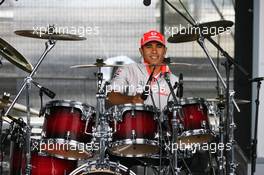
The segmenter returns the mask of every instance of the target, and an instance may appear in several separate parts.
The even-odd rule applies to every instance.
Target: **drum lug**
[[[179,130],[181,133],[184,129],[184,127],[182,123],[181,124],[179,120],[178,123],[179,121],[178,127],[179,125]]]
[[[89,133],[87,130],[88,130],[88,125],[90,120],[89,116],[86,120],[85,128],[84,133],[88,135],[92,135],[92,133]],[[93,133],[94,128],[92,126],[92,131]]]
[[[71,132],[69,131],[68,130],[65,136],[65,139],[68,140],[72,139],[71,138]]]
[[[114,129],[113,133],[116,133],[117,129],[117,122],[118,121],[114,120]]]
[[[44,114],[49,116],[50,114],[50,108],[46,108],[44,112]]]
[[[131,138],[134,142],[136,138],[136,134],[135,130],[132,130],[131,133]]]
[[[122,122],[122,116],[123,112],[116,106],[115,106],[112,112],[113,114],[113,118],[119,122]]]
[[[46,131],[42,131],[41,133],[41,137],[46,137]]]
[[[159,133],[157,131],[154,135],[154,138],[157,139],[159,138]]]
[[[75,108],[71,107],[70,113],[74,113],[74,109]]]
[[[204,120],[202,120],[201,124],[201,128],[206,129],[206,121]]]
[[[135,110],[133,108],[131,111],[131,116],[134,117],[135,117]]]

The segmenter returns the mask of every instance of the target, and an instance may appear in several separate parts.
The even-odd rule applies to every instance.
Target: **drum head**
[[[207,143],[213,140],[214,138],[213,134],[207,130],[203,129],[196,129],[194,130],[186,131],[181,134],[178,138],[178,144],[184,144],[188,145],[195,144],[200,144]]]
[[[131,144],[126,143],[119,143],[119,145],[116,141],[116,143],[114,143],[110,149],[111,154],[124,157],[144,157],[149,156],[155,154],[159,152],[159,147],[157,143],[156,142],[150,143],[140,144],[136,144],[131,142]]]
[[[93,161],[88,163],[87,163],[79,167],[70,173],[70,175],[137,175],[132,171],[130,170],[126,167],[118,163],[108,161],[104,161],[104,162],[99,164],[97,161]]]

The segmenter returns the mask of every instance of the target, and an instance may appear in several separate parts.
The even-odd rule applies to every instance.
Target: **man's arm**
[[[109,101],[111,105],[117,105],[129,103],[135,104],[136,103],[144,103],[144,100],[141,99],[140,94],[138,94],[134,96],[128,96],[123,94],[119,92],[110,91],[112,92],[108,93],[108,101]]]

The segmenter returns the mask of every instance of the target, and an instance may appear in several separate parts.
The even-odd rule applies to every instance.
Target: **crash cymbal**
[[[195,27],[191,27],[183,29],[181,31],[174,35],[168,38],[168,42],[171,43],[177,43],[193,41],[197,40],[199,37],[201,32],[203,34],[205,38],[207,37],[216,35],[225,31],[233,25],[233,22],[231,21],[225,20],[221,20],[219,21],[215,21],[199,24],[199,25]]]
[[[70,34],[64,33],[52,32],[36,30],[17,30],[19,31],[15,31],[14,33],[21,36],[34,38],[41,39],[61,40],[74,41],[86,40],[86,38],[85,37],[81,37],[77,35]]]
[[[0,38],[0,54],[6,59],[21,69],[29,73],[31,73],[33,69],[32,65],[14,48],[4,40]]]
[[[3,96],[4,97],[0,98],[0,109],[7,108],[11,105],[12,101],[8,99],[10,98],[9,97]],[[27,112],[27,107],[23,105],[16,103],[15,103],[13,107],[13,109],[14,109],[21,112]],[[39,111],[35,109],[31,108],[30,109],[30,113],[34,115],[39,115]]]
[[[247,104],[251,102],[252,101],[240,99],[235,99],[236,103],[239,104]],[[210,98],[205,100],[208,100],[206,101],[213,102],[219,102],[220,101],[219,98]]]

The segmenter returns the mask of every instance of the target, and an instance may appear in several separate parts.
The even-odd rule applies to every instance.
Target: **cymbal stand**
[[[229,86],[229,77],[230,67],[232,64],[238,68],[243,74],[247,76],[249,75],[244,68],[235,62],[233,58],[218,45],[210,36],[206,37],[206,39],[218,49],[224,57],[228,60],[226,64],[228,64],[228,66],[226,66],[227,78],[227,84],[226,84],[214,63],[208,53],[209,53],[207,49],[204,44],[204,37],[202,33],[200,33],[200,36],[198,40],[197,40],[199,44],[202,48],[206,54],[212,65],[215,71],[226,91],[226,101],[227,107],[226,111],[227,117],[226,116],[227,120],[226,126],[229,125],[226,129],[229,130],[226,132],[230,134],[226,135],[229,136],[229,142],[231,143],[231,152],[230,150],[231,155],[229,155],[230,159],[230,162],[226,160],[226,165],[228,173],[232,175],[233,174],[235,173],[236,166],[237,166],[234,162],[234,131],[235,127],[233,115],[233,105],[236,107],[237,111],[240,112],[240,110],[236,103],[234,99],[234,91],[230,91]],[[187,21],[193,26],[199,27],[199,24],[192,18],[190,14],[184,6],[183,3],[181,3],[184,8],[186,12],[192,20],[193,21],[190,20],[182,13],[170,3],[166,0],[164,1],[171,6],[171,7]],[[233,104],[234,105],[231,104],[231,100]]]
[[[178,149],[177,141],[178,139],[178,132],[179,124],[177,118],[177,114],[181,115],[181,111],[182,107],[178,102],[177,98],[176,97],[176,93],[175,95],[174,90],[170,81],[170,77],[169,77],[168,73],[165,73],[165,79],[170,89],[173,99],[173,105],[172,110],[173,116],[171,121],[172,125],[172,145],[173,143],[172,149],[176,145]],[[173,169],[173,174],[178,175],[180,171],[180,168],[178,168],[178,162],[177,151],[179,150],[172,150],[173,152],[173,159],[172,157],[173,166],[172,171]]]
[[[31,140],[30,138],[31,134],[30,117],[30,104],[29,97],[31,86],[31,82],[34,75],[37,70],[47,54],[55,45],[56,41],[52,40],[48,40],[45,44],[46,47],[44,52],[39,59],[37,63],[31,73],[25,78],[23,83],[18,93],[6,112],[4,116],[8,116],[8,114],[18,99],[25,88],[26,88],[26,97],[27,115],[27,125],[25,126],[26,134],[26,166],[25,173],[26,175],[30,175],[31,173],[31,155],[30,144]]]
[[[96,112],[96,131],[94,134],[95,137],[99,139],[100,145],[100,156],[99,163],[103,164],[105,160],[105,152],[107,148],[107,143],[109,139],[110,137],[111,139],[111,133],[112,131],[107,121],[107,115],[105,109],[105,98],[106,100],[105,88],[102,88],[103,80],[103,74],[101,71],[101,66],[98,66],[98,71],[96,74],[97,80],[97,92],[96,97],[97,101]],[[96,59],[97,65],[103,64],[103,59]]]
[[[4,173],[3,172],[3,159],[4,157],[3,152],[4,154],[2,140],[2,135],[3,131],[2,133],[3,120],[2,117],[4,113],[4,109],[3,108],[0,112],[0,174]]]
[[[257,84],[257,96],[255,101],[256,107],[255,119],[254,132],[254,136],[251,140],[251,175],[254,175],[256,168],[257,149],[257,143],[258,143],[257,139],[258,123],[259,107],[260,102],[259,99],[260,95],[261,81],[263,80],[259,79],[257,82],[256,80]]]
[[[204,38],[201,34],[198,40],[199,45],[200,45],[206,54],[208,59],[210,60],[211,64],[216,72],[224,87],[226,91],[226,102],[227,106],[226,113],[226,126],[226,138],[224,139],[226,144],[229,142],[231,145],[231,150],[229,150],[229,154],[226,155],[226,170],[228,174],[233,175],[237,166],[237,165],[234,161],[234,132],[235,126],[233,112],[233,106],[231,103],[232,101],[239,113],[240,111],[240,110],[236,103],[234,99],[234,91],[230,91],[229,84],[230,66],[232,65],[226,65],[227,83],[228,84],[226,84],[218,70],[209,54],[209,52],[206,47],[204,43]],[[228,61],[225,63],[228,64]],[[220,158],[223,160],[225,159]]]
[[[217,143],[221,143],[221,144],[225,142],[224,137],[225,139],[224,133],[225,129],[224,114],[225,108],[224,95],[222,89],[220,89],[219,96],[219,103],[217,105],[220,111],[219,112],[219,142]],[[218,162],[218,174],[221,175],[225,175],[225,163],[226,161],[224,155],[224,150],[220,149],[219,149],[217,153],[218,154],[217,158]]]

